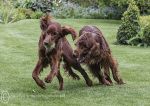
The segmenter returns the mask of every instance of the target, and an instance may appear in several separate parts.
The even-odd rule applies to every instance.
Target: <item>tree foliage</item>
[[[124,10],[127,9],[128,5],[128,3],[132,0],[67,0],[65,1],[69,1],[80,4],[82,6],[86,6],[84,7],[89,6],[91,6],[92,5],[100,7],[103,6],[115,6],[119,8]],[[135,0],[136,3],[139,8],[141,13],[144,14],[150,14],[150,0]]]
[[[139,17],[140,17],[139,9],[138,8],[133,0],[131,0],[130,4],[129,2],[129,6],[127,10],[127,11],[124,12],[122,20],[122,23],[118,30],[117,37],[117,42],[120,44],[128,44],[128,40],[134,37],[139,33],[140,29]]]

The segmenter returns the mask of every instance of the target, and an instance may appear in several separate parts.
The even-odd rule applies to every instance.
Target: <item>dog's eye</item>
[[[81,46],[85,47],[83,48],[87,48],[87,45],[85,44]]]
[[[47,31],[48,36],[51,32],[52,31]]]
[[[59,34],[57,32],[53,32],[54,37],[55,36]]]
[[[84,46],[80,46],[80,49],[84,49]]]

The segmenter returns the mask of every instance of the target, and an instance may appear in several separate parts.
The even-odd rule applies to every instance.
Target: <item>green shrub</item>
[[[24,8],[31,9],[33,11],[42,11],[43,12],[52,11],[52,10],[55,6],[59,4],[59,1],[55,0],[20,0],[16,1],[14,5],[15,5],[16,8]]]
[[[150,24],[149,24],[145,26],[143,32],[143,43],[144,41],[146,45],[149,46],[150,46]]]
[[[7,1],[8,0],[4,1],[0,1],[0,22],[6,24],[6,23],[10,23],[24,19],[28,18],[32,18],[29,16],[34,12],[29,9],[21,8],[15,8],[12,1],[11,0]]]
[[[146,16],[141,16],[140,19],[140,23],[141,27],[145,27],[145,25],[150,24],[150,15]]]
[[[14,3],[14,7],[17,8],[28,8],[32,6],[32,4],[37,0],[15,0]]]
[[[12,0],[8,1],[0,1],[0,17],[1,23],[5,23],[3,24],[9,23],[15,21],[15,20],[16,16],[15,18],[16,13],[16,9],[13,7],[13,3],[10,1]]]
[[[4,24],[13,22],[18,21],[24,19],[32,19],[30,18],[36,19],[40,18],[42,16],[42,12],[40,11],[35,11],[35,12],[30,9],[18,7],[19,8],[15,8],[12,1],[10,0],[8,1],[0,1],[0,23],[4,23]]]
[[[100,7],[114,7],[112,8],[117,9],[118,14],[117,14],[114,12],[112,12],[111,14],[107,14],[111,16],[108,17],[112,19],[116,18],[114,19],[119,19],[121,18],[123,13],[125,12],[123,11],[126,11],[128,6],[128,2],[132,1],[130,0],[65,0],[63,1],[68,1],[78,4],[82,7],[87,7],[91,6]],[[135,0],[135,1],[137,5],[140,10],[140,13],[143,15],[150,15],[150,0]],[[118,15],[117,16],[117,17],[114,16]],[[112,16],[113,14],[113,18]]]
[[[18,12],[17,10],[18,14],[23,14],[24,15],[26,19],[31,19],[31,16],[34,12],[30,9],[22,8],[18,8]]]
[[[143,28],[142,28],[138,35],[134,37],[129,40],[128,39],[128,44],[136,46],[144,46],[145,47],[150,46],[150,24],[148,24]]]
[[[24,17],[24,19],[39,19],[43,14],[43,12],[39,11],[35,11],[35,12],[30,9],[23,8],[19,8],[17,9],[18,11],[17,12],[20,17],[18,17],[18,21],[19,19],[23,19],[21,17],[22,14]]]
[[[114,15],[114,14],[119,14],[112,8],[103,8],[105,7],[97,8],[92,6],[88,7],[82,7],[76,4],[74,4],[70,2],[62,2],[59,6],[53,9],[52,14],[54,17],[61,18],[80,18],[95,19],[101,19],[114,18]],[[117,17],[119,16],[115,15]],[[113,15],[111,15],[112,13]]]
[[[36,11],[34,12],[30,15],[31,19],[39,19],[43,14],[44,13],[40,11]]]
[[[127,44],[134,46],[144,46],[143,37],[143,30],[141,29],[137,35],[133,37],[128,40],[127,39]]]
[[[140,30],[140,26],[139,17],[140,15],[139,10],[134,1],[132,0],[129,4],[129,6],[127,10],[127,11],[124,12],[121,25],[118,30],[117,35],[117,42],[120,44],[128,44],[128,40],[129,40],[134,37],[138,35],[136,34],[138,34]]]
[[[14,22],[17,21],[21,20],[26,19],[26,15],[19,9],[16,9],[15,19]]]
[[[141,29],[139,33],[138,32],[137,36],[134,37],[129,40],[128,39],[128,44],[136,46],[146,46],[144,47],[150,46],[150,21],[149,23],[150,16],[149,18],[147,17],[144,17],[140,18],[141,20],[140,19],[141,24]],[[142,21],[144,20],[143,19],[148,19],[146,20]]]

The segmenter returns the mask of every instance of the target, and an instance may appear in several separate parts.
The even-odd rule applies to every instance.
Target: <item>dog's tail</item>
[[[67,26],[63,26],[62,29],[62,36],[64,37],[66,35],[71,34],[73,40],[75,40],[77,36],[77,34],[75,30],[76,29],[74,29],[71,27]]]

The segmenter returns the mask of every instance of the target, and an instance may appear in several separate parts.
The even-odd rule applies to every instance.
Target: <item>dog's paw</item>
[[[38,84],[42,89],[46,89],[46,87],[45,83],[41,80],[40,81]]]
[[[80,80],[80,77],[77,75],[73,75],[75,76],[72,76],[74,80]]]
[[[126,84],[121,78],[118,82],[119,85]]]
[[[112,84],[108,81],[107,80],[103,80],[102,82],[102,86],[103,85],[111,86]]]
[[[50,77],[47,77],[43,80],[47,83],[51,83],[51,81],[52,81]]]
[[[62,86],[60,86],[59,89],[61,91],[65,88]]]
[[[90,88],[93,84],[92,80],[88,80],[87,82],[86,80],[86,83]]]

